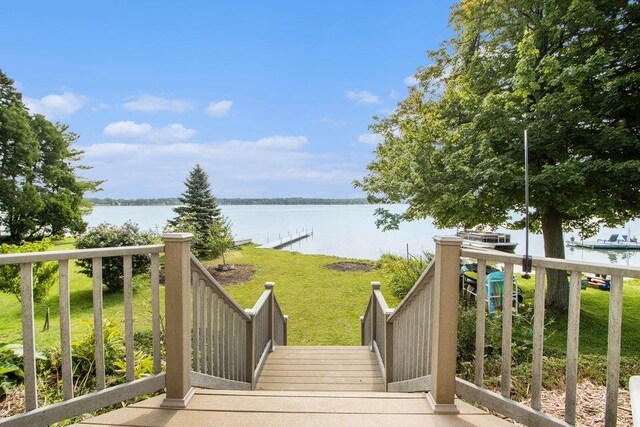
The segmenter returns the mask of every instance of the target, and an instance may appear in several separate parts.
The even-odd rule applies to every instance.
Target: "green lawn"
[[[587,288],[581,292],[580,333],[579,350],[580,354],[597,354],[606,355],[607,351],[609,300],[610,292],[592,288]],[[633,356],[637,357],[640,353],[640,280],[626,280],[623,286],[623,307],[621,355],[626,356]],[[567,333],[567,315],[547,311],[545,316],[547,321],[545,347],[561,353],[566,353]],[[517,280],[525,296],[525,302],[533,307],[534,276],[527,280],[523,279],[518,276]]]
[[[380,281],[384,283],[384,278],[380,269],[367,272],[341,272],[325,268],[327,264],[345,260],[337,257],[317,255],[307,255],[284,251],[263,249],[247,246],[241,251],[234,252],[231,257],[227,257],[228,262],[239,264],[252,264],[256,266],[256,275],[248,284],[230,286],[225,289],[244,307],[252,307],[262,292],[266,281],[275,281],[275,294],[283,312],[289,316],[289,345],[359,345],[360,337],[359,317],[363,315],[371,292],[370,281]],[[383,284],[382,291],[391,307],[395,306],[398,300],[391,293],[388,287]]]

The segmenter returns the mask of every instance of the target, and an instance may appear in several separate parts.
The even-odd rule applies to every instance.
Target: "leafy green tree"
[[[640,4],[634,1],[613,0],[506,0],[502,1],[464,0],[452,8],[450,21],[456,34],[438,50],[429,52],[432,64],[417,71],[418,83],[388,118],[376,118],[371,128],[385,138],[377,148],[375,160],[368,166],[368,176],[355,184],[365,190],[371,202],[389,203],[406,201],[410,204],[402,219],[410,220],[431,216],[440,227],[508,226],[518,228],[523,226],[524,202],[523,130],[529,129],[530,192],[532,229],[543,233],[546,256],[564,258],[563,230],[578,229],[584,237],[595,234],[600,226],[616,227],[640,214]],[[546,306],[565,311],[568,306],[568,286],[565,272],[549,270]],[[384,211],[381,219],[398,220]]]
[[[41,302],[46,296],[48,292],[54,283],[58,272],[57,264],[54,262],[39,262],[33,264],[33,298],[35,302]],[[0,291],[15,295],[18,300],[21,300],[20,265],[5,265],[0,267]],[[43,239],[42,241],[27,243],[20,245],[0,244],[0,254],[26,253],[47,251],[50,247],[51,243],[49,239]]]
[[[191,232],[195,235],[192,244],[193,253],[200,257],[214,258],[224,254],[224,251],[232,245],[233,241],[231,236],[230,223],[222,214],[212,193],[207,173],[198,163],[191,171],[185,182],[186,189],[179,199],[182,205],[173,209],[178,216],[169,222],[167,230]]]
[[[0,70],[0,228],[9,235],[9,240],[14,243],[51,236],[58,236],[68,232],[83,232],[86,226],[81,217],[91,209],[83,197],[86,192],[97,191],[101,182],[83,180],[77,175],[77,171],[86,168],[78,165],[83,152],[72,148],[79,136],[68,131],[68,126],[59,123],[53,124],[40,114],[30,115],[23,102],[21,94],[15,90],[12,80]]]
[[[85,233],[77,238],[75,243],[76,249],[102,248],[149,245],[154,243],[155,237],[153,233],[140,231],[139,226],[132,222],[127,222],[121,226],[117,226],[106,223],[91,228]],[[108,290],[113,292],[122,290],[124,285],[123,258],[120,256],[103,258],[102,263],[102,281]],[[150,257],[145,254],[132,256],[132,272],[134,276],[149,271]],[[82,259],[77,261],[81,273],[89,277],[93,275],[91,259]]]

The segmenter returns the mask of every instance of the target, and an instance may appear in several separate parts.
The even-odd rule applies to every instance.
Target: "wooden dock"
[[[258,248],[263,249],[279,249],[287,246],[295,242],[309,237],[313,235],[313,232],[305,231],[300,232],[281,237],[278,239],[271,242],[268,242],[262,245],[258,246]]]

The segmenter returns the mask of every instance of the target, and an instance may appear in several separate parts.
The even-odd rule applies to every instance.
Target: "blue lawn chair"
[[[497,272],[493,272],[486,276],[485,292],[488,305],[488,310],[491,315],[497,311],[502,311],[503,305],[504,283],[504,272],[499,271]],[[518,289],[516,280],[514,276],[513,285],[513,297],[516,302],[515,307],[516,314],[518,309]]]

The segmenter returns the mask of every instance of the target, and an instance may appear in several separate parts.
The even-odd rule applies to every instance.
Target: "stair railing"
[[[372,294],[365,313],[361,318],[361,344],[369,345],[376,355],[387,390],[399,392],[430,391],[427,397],[434,411],[440,413],[458,412],[455,403],[455,384],[458,280],[461,238],[436,237],[436,256],[400,303],[394,310],[389,308],[380,290],[380,282],[372,282]]]

